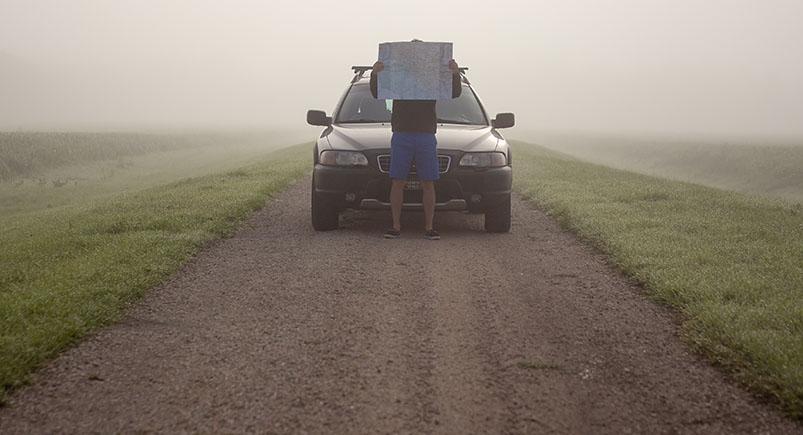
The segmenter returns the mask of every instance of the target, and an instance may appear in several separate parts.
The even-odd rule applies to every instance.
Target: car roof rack
[[[373,69],[373,66],[362,66],[356,65],[351,67],[355,75],[352,80],[352,84],[358,81],[363,77],[366,72]],[[459,67],[459,72],[460,72],[464,82],[468,84],[468,80],[466,77],[466,73],[469,68],[467,67]]]

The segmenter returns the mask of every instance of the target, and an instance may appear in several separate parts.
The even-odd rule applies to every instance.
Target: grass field
[[[578,134],[533,132],[531,141],[594,163],[661,177],[707,185],[718,188],[784,199],[792,202],[803,203],[803,138],[796,142],[790,139],[773,141],[755,139],[729,143],[721,139],[705,138],[697,140],[673,138]]]
[[[306,173],[309,165],[309,145],[301,145],[270,152],[264,148],[243,158],[223,159],[217,152],[210,161],[186,159],[202,151],[196,146],[187,145],[188,154],[175,149],[147,151],[122,173],[104,179],[89,171],[88,178],[68,192],[64,187],[40,186],[57,191],[49,200],[62,201],[56,205],[34,198],[22,207],[7,207],[0,219],[0,313],[0,395],[23,382],[32,370],[91,330],[117,319],[123,308],[173,272],[206,242],[228,233],[249,213],[262,205],[266,199]],[[36,170],[30,174],[52,174],[60,165]],[[14,191],[15,187],[3,186],[2,195]],[[209,173],[186,178],[187,173]],[[226,168],[235,164],[241,167],[236,169]]]
[[[132,133],[128,134],[112,133],[17,132],[0,132],[0,181],[8,181],[15,178],[37,176],[48,169],[77,164],[84,164],[89,162],[185,148],[197,148],[214,139],[214,137],[201,135],[179,135]]]
[[[0,183],[0,216],[75,203],[164,184],[184,178],[200,176],[240,167],[262,157],[268,152],[293,143],[298,143],[300,135],[292,132],[150,134],[144,133],[0,133],[0,167],[16,169],[6,171],[6,181]]]
[[[644,284],[652,297],[679,310],[684,317],[683,332],[689,342],[753,390],[776,398],[789,414],[797,418],[803,418],[803,211],[800,205],[715,189],[694,184],[662,179],[588,163],[564,154],[525,143],[514,142],[517,164],[514,188],[555,216],[561,223],[606,252],[623,271]]]

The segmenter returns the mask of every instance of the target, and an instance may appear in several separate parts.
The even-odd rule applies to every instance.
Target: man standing
[[[393,226],[384,233],[384,238],[399,238],[401,228],[400,219],[404,189],[412,162],[415,161],[417,174],[422,186],[425,224],[425,238],[432,240],[440,239],[440,235],[433,228],[435,205],[435,192],[434,183],[439,177],[439,167],[437,153],[437,143],[435,134],[437,129],[436,100],[393,100],[391,122],[392,128],[390,177],[392,181],[390,197]],[[458,64],[453,58],[449,64],[452,75],[452,99],[460,96],[462,87]],[[377,99],[377,74],[385,68],[383,62],[377,61],[373,66],[370,79],[370,87],[373,97]]]

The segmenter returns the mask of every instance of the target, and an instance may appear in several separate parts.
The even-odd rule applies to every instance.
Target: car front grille
[[[377,156],[377,161],[380,172],[385,173],[389,173],[391,165],[390,156],[386,154]],[[451,161],[451,157],[446,155],[438,155],[439,171],[442,174],[448,172],[450,165]],[[414,161],[411,166],[410,173],[415,175],[416,169]]]

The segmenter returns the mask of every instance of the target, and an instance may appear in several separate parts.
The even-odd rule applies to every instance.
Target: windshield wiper
[[[440,119],[441,118],[437,119],[437,122],[441,124],[448,124],[467,125],[481,125],[473,122],[461,121],[454,120]]]
[[[387,123],[391,121],[387,120],[382,120],[362,119],[354,119],[356,120],[351,120],[339,121],[342,123]]]

